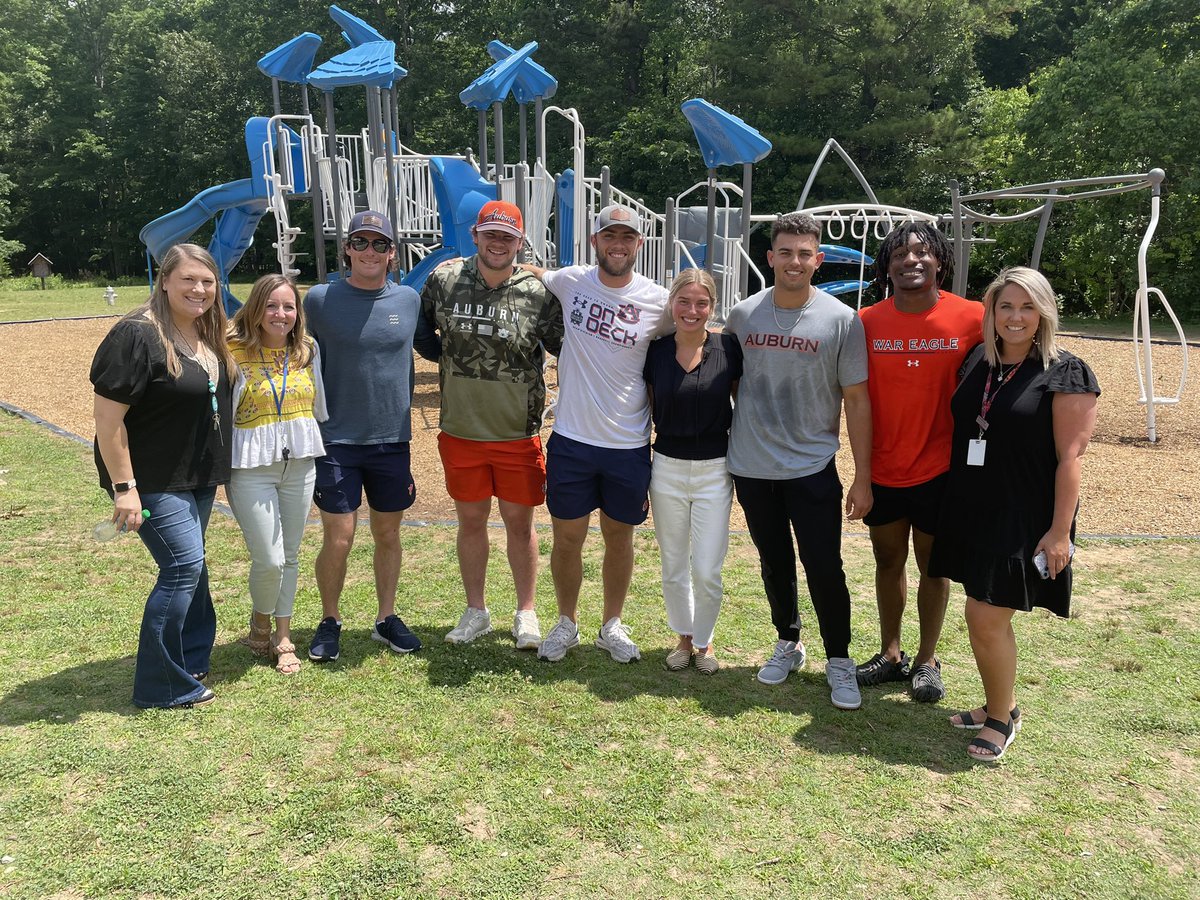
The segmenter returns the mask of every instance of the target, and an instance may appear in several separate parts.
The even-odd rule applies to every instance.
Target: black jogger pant
[[[734,476],[737,499],[744,512],[750,534],[759,553],[763,583],[779,640],[798,641],[800,624],[797,595],[796,555],[792,540],[793,531],[820,629],[827,659],[849,657],[850,627],[850,602],[840,550],[842,529],[842,487],[833,460],[824,470],[809,476],[786,480],[770,480]]]

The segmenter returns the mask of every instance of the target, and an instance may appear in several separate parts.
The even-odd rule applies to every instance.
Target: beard
[[[636,255],[631,255],[619,264],[606,255],[597,255],[597,264],[605,273],[614,278],[621,278],[629,274],[633,269],[636,263]]]

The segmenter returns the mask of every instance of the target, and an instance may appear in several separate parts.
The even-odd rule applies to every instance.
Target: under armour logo
[[[909,359],[907,362],[907,367],[919,367],[920,363],[920,360]]]

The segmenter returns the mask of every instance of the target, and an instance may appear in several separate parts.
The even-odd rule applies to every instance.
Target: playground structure
[[[663,213],[614,186],[607,166],[587,176],[586,131],[576,110],[546,103],[557,94],[558,82],[532,58],[539,46],[533,41],[518,49],[494,40],[486,48],[494,63],[460,93],[460,101],[478,116],[478,155],[423,155],[399,143],[397,82],[409,73],[395,61],[395,46],[369,24],[334,5],[329,11],[350,48],[314,68],[322,38],[306,32],[280,45],[259,59],[258,70],[271,79],[274,115],[249,119],[244,132],[251,177],[205,189],[183,206],[149,223],[140,233],[150,263],[215,218],[209,249],[221,268],[223,298],[229,312],[241,304],[229,289],[229,276],[250,245],[261,219],[270,212],[275,226],[274,247],[281,272],[298,276],[296,242],[303,229],[292,217],[296,201],[309,201],[318,281],[344,276],[341,249],[351,217],[365,208],[386,211],[393,224],[401,281],[419,290],[429,272],[443,261],[474,252],[470,230],[483,203],[499,198],[515,203],[524,213],[527,260],[549,267],[592,262],[591,223],[598,210],[614,202],[632,208],[641,216],[645,238],[637,260],[637,271],[667,287],[682,268],[704,266],[718,283],[718,322],[732,305],[768,284],[749,252],[750,233],[776,217],[752,212],[752,166],[771,153],[771,142],[740,119],[698,97],[681,104],[707,168],[706,178],[666,201]],[[817,158],[796,208],[812,214],[824,227],[826,263],[856,268],[855,276],[820,284],[830,294],[855,294],[858,308],[874,274],[867,246],[904,221],[925,220],[947,230],[955,250],[955,292],[965,291],[971,246],[987,240],[987,226],[1042,216],[1031,262],[1036,267],[1054,203],[1148,188],[1152,191],[1150,222],[1138,256],[1139,283],[1134,321],[1135,361],[1150,441],[1156,440],[1155,405],[1178,403],[1186,383],[1187,345],[1178,321],[1160,290],[1147,284],[1146,251],[1157,225],[1163,173],[1057,182],[963,196],[951,181],[951,213],[935,214],[880,203],[864,175],[832,138]],[[1173,396],[1154,396],[1148,303],[1153,293],[1174,323],[1184,352],[1183,374]],[[808,196],[821,166],[832,150],[844,160],[863,189],[866,202],[808,206]],[[367,125],[356,133],[338,134],[332,97],[338,88],[363,89],[366,95]],[[567,129],[569,167],[553,175],[548,168],[547,133],[549,123]],[[510,98],[517,102],[520,138],[515,162],[507,162],[503,108]],[[1043,201],[1034,208],[1007,215],[979,211],[978,203],[1023,199]],[[300,113],[284,114],[280,97],[283,83],[300,86]],[[719,180],[718,167],[741,166],[741,183]],[[534,112],[534,147],[531,161],[527,139],[529,106]],[[309,86],[320,93],[323,117],[310,108]],[[333,241],[335,265],[327,260],[326,241]],[[488,112],[493,120],[489,147]]]

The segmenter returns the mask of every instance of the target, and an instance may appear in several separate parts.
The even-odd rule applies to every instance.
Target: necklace
[[[194,349],[191,344],[178,328],[172,325],[179,340],[175,344],[182,351],[183,347],[179,347],[180,340],[187,349],[184,355],[200,366],[213,383],[217,380],[219,362],[215,355],[197,335],[197,345]]]
[[[811,304],[812,298],[810,297],[803,305],[799,307],[799,312],[795,320],[789,325],[785,327],[779,318],[779,308],[775,303],[772,296],[771,308],[775,323],[778,329],[783,332],[789,332],[798,325],[804,314]]]
[[[193,348],[179,329],[172,323],[175,333],[188,349],[183,355],[199,365],[206,375],[208,392],[211,408],[211,418],[213,430],[220,438],[220,417],[216,395],[220,361],[212,351],[206,346],[198,334],[196,348]],[[177,340],[175,346],[182,351]]]

